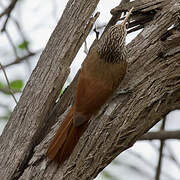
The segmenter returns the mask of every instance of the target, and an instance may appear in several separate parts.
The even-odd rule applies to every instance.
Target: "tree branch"
[[[30,78],[23,91],[22,95],[9,120],[0,138],[0,170],[0,177],[7,179],[18,179],[24,171],[24,169],[32,155],[34,147],[39,143],[47,132],[44,130],[49,128],[48,115],[52,110],[60,91],[64,84],[69,73],[69,67],[76,54],[90,31],[97,16],[90,18],[97,5],[99,0],[90,1],[86,0],[69,0],[62,16],[50,38],[47,45],[40,58]]]
[[[6,19],[2,28],[1,31],[2,33],[6,28],[6,26],[12,11],[17,3],[19,1],[17,0],[12,0],[8,7],[0,14],[0,18],[5,15],[7,15]]]
[[[38,51],[36,52],[31,52],[28,54],[22,57],[18,57],[12,62],[3,66],[5,68],[7,68],[13,65],[19,64],[20,63],[24,61],[33,56],[34,56],[40,52],[42,51]]]
[[[149,132],[145,134],[141,137],[140,136],[139,140],[161,140],[176,139],[180,139],[180,131],[178,130],[176,131],[163,131],[153,132]]]
[[[140,154],[134,151],[130,150],[127,152],[131,153],[131,154],[139,159],[145,164],[149,167],[150,167],[154,172],[155,168],[152,162],[147,160],[148,159],[144,158],[145,157]],[[168,178],[170,179],[174,179],[169,172],[162,170],[162,175],[163,175]],[[151,179],[153,179],[152,176]]]
[[[18,0],[12,0],[8,7],[0,14],[0,18],[5,15],[10,15],[10,14],[15,6]]]
[[[4,74],[5,78],[6,79],[9,90],[9,91],[11,94],[13,98],[17,105],[17,101],[14,95],[14,93],[10,86],[10,82],[9,81],[6,73],[4,68],[1,64],[0,62],[0,66]]]
[[[158,163],[156,171],[155,180],[160,180],[162,166],[163,156],[164,143],[165,144],[164,140],[162,140],[160,141],[159,156]],[[166,117],[165,117],[162,122],[160,130],[163,131],[165,128],[166,121]]]
[[[8,39],[11,46],[13,50],[15,57],[18,58],[18,56],[15,44],[14,44],[12,39],[8,31],[6,30],[5,29],[5,33],[7,37],[7,39]]]

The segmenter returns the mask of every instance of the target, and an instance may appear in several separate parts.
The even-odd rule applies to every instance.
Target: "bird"
[[[49,145],[46,156],[49,160],[54,160],[60,164],[67,160],[73,151],[80,138],[88,126],[88,122],[93,115],[97,114],[103,104],[107,101],[117,88],[124,77],[126,73],[127,69],[127,51],[125,42],[127,33],[126,23],[133,9],[132,8],[127,15],[121,24],[117,24],[110,27],[107,31],[90,50],[81,66],[80,73],[77,81],[77,85],[74,98],[74,102],[73,104]]]

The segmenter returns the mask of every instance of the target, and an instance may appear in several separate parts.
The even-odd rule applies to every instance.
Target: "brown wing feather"
[[[92,114],[96,112],[105,102],[112,93],[113,89],[112,88],[112,84],[107,84],[106,86],[105,82],[99,80],[94,78],[95,77],[86,76],[86,74],[82,72],[79,78],[75,100],[75,112],[82,112],[85,114]]]
[[[66,117],[57,131],[55,136],[51,142],[48,149],[47,153],[47,157],[52,160],[53,159],[54,159],[56,155],[63,145],[63,144],[65,141],[68,135],[68,132],[72,124],[73,118],[73,114],[74,110],[72,107],[71,109],[68,113]]]
[[[65,119],[59,128],[57,132],[48,149],[46,156],[51,160],[53,160],[53,159],[61,163],[69,157],[78,141],[81,136],[85,130],[87,126],[84,124],[78,127],[73,126],[73,120],[74,108],[72,107]]]
[[[105,102],[112,93],[112,86],[107,86],[101,81],[99,81],[93,78],[94,77],[89,77],[82,73],[81,71],[81,74],[79,78],[75,100],[75,109],[74,124],[76,127],[83,124],[89,120],[92,115],[92,114],[96,113]]]

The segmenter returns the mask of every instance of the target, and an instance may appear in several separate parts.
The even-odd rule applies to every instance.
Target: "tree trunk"
[[[23,91],[22,95],[9,120],[0,139],[0,177],[5,180],[18,179],[22,173],[32,155],[34,147],[40,142],[46,132],[43,130],[49,125],[47,116],[51,111],[69,73],[69,67],[71,63],[92,27],[94,19],[90,18],[97,5],[100,0],[87,1],[89,0],[69,0],[69,1],[60,20],[51,36],[48,43],[39,60],[37,65]]]
[[[138,138],[146,132],[169,112],[176,109],[180,109],[180,29],[178,13],[180,12],[179,0],[173,0],[169,1],[165,0],[145,0],[129,2],[122,4],[111,11],[114,16],[135,6],[133,17],[136,21],[128,26],[137,27],[144,27],[141,33],[128,45],[129,57],[128,61],[129,65],[127,75],[118,89],[130,89],[131,91],[124,94],[116,92],[112,98],[102,107],[98,114],[90,120],[88,128],[81,138],[70,157],[66,162],[59,166],[54,162],[49,162],[44,156],[50,141],[65,115],[64,111],[72,101],[72,94],[76,81],[69,87],[56,105],[55,104],[59,91],[62,87],[66,79],[69,72],[69,66],[82,43],[89,31],[92,23],[89,18],[99,1],[75,0],[77,1],[70,0],[61,19],[51,37],[44,51],[23,92],[23,94],[10,119],[1,137],[0,146],[0,177],[10,180],[12,179],[29,180],[31,179],[44,180],[74,179],[81,180],[93,179],[104,168],[119,154],[134,144]],[[144,23],[138,20],[139,16],[146,17]],[[57,119],[58,121],[49,133],[49,128]],[[147,17],[150,17],[148,22]]]

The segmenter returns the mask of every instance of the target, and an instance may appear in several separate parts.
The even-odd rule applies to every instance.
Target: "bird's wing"
[[[112,83],[108,83],[103,81],[101,78],[101,80],[91,76],[86,75],[86,73],[82,72],[81,72],[78,80],[77,89],[75,99],[75,115],[74,124],[79,125],[83,124],[83,122],[88,121],[91,115],[97,112],[100,108],[106,101],[112,93]]]

